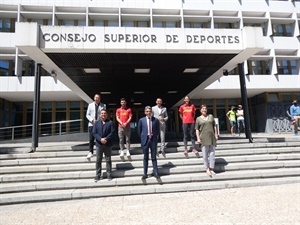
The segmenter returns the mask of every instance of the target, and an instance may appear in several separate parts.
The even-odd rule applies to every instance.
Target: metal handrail
[[[68,120],[53,122],[44,123],[40,123],[39,126],[48,125],[59,124],[59,135],[62,135],[62,124],[70,123],[75,122],[80,122],[83,120],[81,119],[78,119],[74,120]],[[14,126],[4,127],[0,127],[0,131],[3,130],[11,130],[12,134],[10,135],[12,136],[11,140],[14,140],[15,133],[15,129],[20,128],[31,127],[34,125],[32,124],[28,125],[24,125]]]

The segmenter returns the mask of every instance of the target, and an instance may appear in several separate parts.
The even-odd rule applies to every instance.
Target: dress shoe
[[[157,174],[154,174],[154,176],[157,180],[158,179],[161,177]]]
[[[141,179],[143,180],[147,179],[148,176],[144,174]]]
[[[27,153],[33,153],[37,150],[35,148],[31,148],[31,150]]]
[[[109,176],[107,177],[108,181],[111,181],[113,179],[111,178],[113,177]]]
[[[95,183],[96,182],[100,181],[100,176],[96,175],[94,179]]]

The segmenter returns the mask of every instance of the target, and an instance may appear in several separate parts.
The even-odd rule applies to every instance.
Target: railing
[[[293,131],[293,124],[292,126],[291,121],[286,118],[281,117],[279,118],[273,118],[272,124],[273,132],[276,133],[288,133]]]
[[[78,119],[76,120],[71,120],[54,122],[44,123],[40,123],[39,126],[39,136],[47,136],[60,135],[74,133],[83,132],[83,126],[82,119]],[[17,138],[27,138],[32,136],[32,128],[33,124],[29,125],[14,126],[8,127],[1,127],[0,130],[0,141],[7,140],[13,140]]]

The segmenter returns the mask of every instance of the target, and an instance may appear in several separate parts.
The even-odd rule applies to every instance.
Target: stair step
[[[51,164],[81,163],[90,162],[86,158],[86,154],[82,154],[74,156],[75,155],[66,157],[63,155],[57,155],[56,157],[52,157],[53,153],[50,154],[50,158],[45,152],[40,154],[36,153],[34,154],[26,154],[29,155],[34,155],[34,158],[10,158],[6,157],[6,159],[1,159],[0,163],[0,167],[7,166],[37,165],[42,164],[40,165]],[[300,145],[299,147],[289,148],[281,148],[259,149],[235,150],[216,150],[216,156],[219,157],[224,156],[222,157],[235,156],[250,155],[271,154],[296,153],[300,153]],[[187,155],[189,156],[184,156],[182,152],[168,153],[168,149],[166,152],[165,158],[171,159],[184,158],[182,157],[189,158],[201,157],[203,153],[195,154],[191,152]],[[139,160],[143,157],[142,153],[136,155],[136,152],[132,152],[131,158],[124,157],[123,160],[120,159],[119,155],[112,155],[112,161],[117,161],[115,162],[121,161],[130,160]],[[158,159],[163,159],[164,157],[160,155]],[[95,157],[91,159],[95,160]]]
[[[47,172],[75,171],[82,170],[95,170],[95,158],[90,161],[85,161],[85,163],[66,163],[62,165],[60,164],[51,164],[43,163],[35,165],[29,163],[17,165],[1,167],[0,174],[23,173],[27,173],[32,172],[36,173]],[[236,162],[268,161],[292,160],[296,160],[300,159],[300,153],[294,153],[292,154],[266,155],[234,156],[230,156],[226,157],[226,160],[216,155],[216,164],[226,164]],[[203,158],[194,157],[187,159],[178,158],[171,156],[171,159],[162,157],[158,158],[158,166],[168,166],[168,164],[173,166],[186,165],[198,165],[203,163]],[[122,161],[118,158],[112,159],[112,169],[132,169],[136,168],[143,167],[143,156],[139,156],[134,158],[134,160],[128,161]],[[102,162],[102,167],[105,168],[105,162]],[[61,163],[61,161],[58,162]]]
[[[196,181],[188,183],[171,183],[167,185],[162,185],[152,182],[147,183],[147,185],[133,186],[104,187],[100,187],[102,181],[95,183],[95,188],[83,188],[63,190],[59,190],[39,191],[1,194],[0,205],[35,202],[55,201],[90,198],[113,196],[120,196],[144,194],[164,193],[179,192],[198,191],[219,189],[232,188],[256,186],[271,185],[295,183],[300,183],[299,177],[293,177],[285,176],[287,177],[263,178],[257,179],[223,180],[216,182],[215,180],[204,182],[200,181]],[[155,180],[153,177],[151,180]]]
[[[112,182],[105,179],[95,183],[95,157],[87,161],[88,146],[86,142],[79,142],[69,143],[59,142],[51,144],[47,143],[41,144],[37,152],[33,154],[28,154],[28,149],[18,147],[7,149],[1,147],[0,152],[6,151],[10,154],[0,154],[0,190],[1,196],[0,201],[1,205],[18,203],[50,201],[123,195],[144,194],[214,189],[250,186],[293,183],[300,182],[300,141],[270,142],[266,140],[261,142],[249,143],[244,139],[223,140],[219,142],[216,151],[216,162],[215,166],[216,176],[210,177],[206,175],[203,165],[202,153],[196,154],[190,152],[186,157],[183,153],[183,142],[169,142],[165,157],[159,155],[158,162],[160,180],[150,176],[147,180],[140,180],[143,173],[143,155],[139,143],[132,144],[131,157],[120,158],[117,144],[113,146],[112,157]],[[103,159],[102,165],[104,178],[106,176],[105,169],[106,165]],[[150,159],[148,173],[152,173],[152,164]]]
[[[93,179],[95,175],[95,169],[87,171],[79,171],[79,170],[67,172],[60,172],[38,173],[30,173],[1,175],[0,178],[1,184],[9,182],[28,182],[32,181],[55,180],[85,179],[89,178]],[[271,168],[275,169],[280,168],[290,168],[299,166],[300,160],[295,160],[291,161],[281,161],[259,162],[230,163],[226,165],[222,164],[216,164],[215,169],[216,172],[239,171],[253,169],[253,170],[262,169],[267,169]],[[199,163],[195,165],[187,165],[175,166],[172,164],[164,166],[159,165],[159,173],[162,175],[176,174],[185,173],[195,173],[204,171],[203,164]],[[112,169],[112,177],[120,177],[139,176],[143,174],[143,169],[141,165],[140,167],[131,169],[120,169],[116,170]],[[153,171],[151,165],[149,165],[149,171]],[[105,168],[103,168],[103,172],[105,172]]]
[[[218,141],[217,150],[240,149],[262,148],[291,147],[299,147],[300,145],[298,139],[293,139],[293,141],[279,142],[262,142],[248,143],[240,142],[233,140],[226,142],[222,141]],[[57,143],[50,145],[49,144],[41,146],[37,148],[37,152],[31,155],[39,153],[52,152],[52,153],[57,152],[62,152],[66,151],[69,152],[84,151],[86,155],[88,152],[88,147],[87,143],[83,142],[76,143],[62,142],[61,144],[57,144]],[[27,154],[30,149],[30,146],[26,147],[21,147],[17,146],[15,147],[4,147],[0,148],[0,154]],[[168,149],[177,149],[180,151],[184,151],[183,142],[170,142],[166,144]],[[134,143],[130,145],[132,149],[139,149],[141,150],[140,143]],[[118,153],[119,147],[118,145],[113,145],[113,153],[116,154]],[[190,141],[189,144],[190,147]]]

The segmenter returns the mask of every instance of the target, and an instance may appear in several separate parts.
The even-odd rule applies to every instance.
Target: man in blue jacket
[[[160,127],[159,120],[153,116],[152,115],[152,107],[146,105],[145,110],[145,114],[146,116],[141,118],[138,123],[138,134],[141,140],[141,146],[143,150],[144,157],[143,159],[144,173],[142,177],[143,180],[147,178],[148,165],[149,155],[149,147],[151,151],[151,157],[153,169],[153,174],[155,178],[159,178],[158,172],[157,161],[156,154],[157,156],[157,148],[158,136],[160,131]]]
[[[292,103],[294,104],[290,107],[290,111],[291,119],[295,121],[293,121],[294,125],[294,134],[297,135],[298,135],[298,126],[300,126],[300,107],[297,103],[297,100],[294,100]]]
[[[102,109],[99,114],[100,118],[101,119],[97,120],[93,128],[93,134],[96,140],[96,173],[95,182],[99,181],[101,177],[101,171],[102,167],[101,165],[103,156],[103,152],[104,153],[106,161],[106,169],[107,179],[110,180],[112,179],[111,174],[111,152],[113,143],[112,138],[113,140],[114,127],[113,123],[111,120],[107,119],[108,115],[106,110]]]

